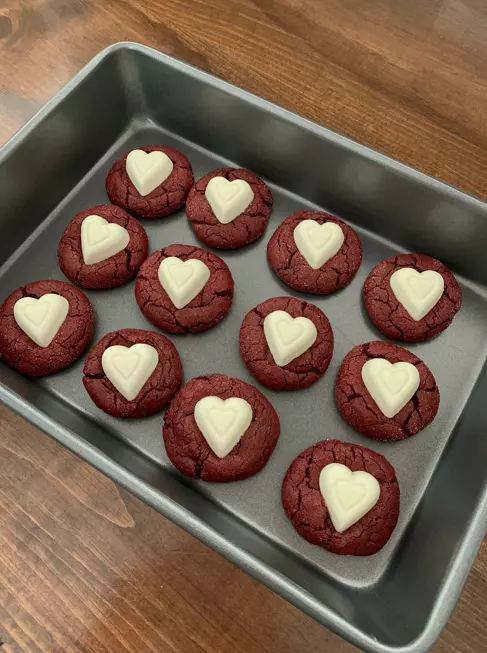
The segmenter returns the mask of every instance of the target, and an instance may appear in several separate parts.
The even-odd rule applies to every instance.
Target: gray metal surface
[[[275,278],[266,264],[266,243],[276,227],[291,211],[307,207],[329,209],[357,226],[364,246],[364,262],[351,286],[330,298],[308,298],[322,308],[333,325],[336,344],[332,365],[324,377],[309,389],[284,394],[263,389],[279,413],[282,429],[277,449],[262,473],[244,482],[223,485],[192,482],[180,476],[168,462],[161,437],[162,415],[135,421],[116,420],[95,409],[81,383],[82,361],[54,377],[31,382],[2,365],[0,399],[75,452],[326,625],[373,653],[424,653],[438,635],[452,609],[485,530],[487,493],[486,378],[483,368],[487,355],[487,267],[483,258],[487,232],[486,205],[350,141],[194,69],[139,45],[119,44],[103,52],[4,147],[0,156],[0,263],[0,298],[25,282],[49,277],[62,279],[56,260],[57,243],[65,226],[77,211],[106,200],[103,180],[113,160],[127,148],[156,142],[174,145],[188,155],[197,177],[216,167],[232,164],[251,168],[271,183],[276,203],[265,237],[240,251],[221,253],[236,279],[235,302],[229,315],[218,327],[197,336],[172,336],[182,358],[186,380],[198,374],[221,371],[253,382],[238,354],[238,329],[246,310],[267,298],[292,292]],[[430,428],[402,443],[378,443],[357,434],[341,420],[332,402],[335,373],[345,354],[357,343],[379,338],[364,313],[360,295],[362,282],[376,261],[406,249],[435,255],[451,266],[462,282],[465,303],[450,329],[432,342],[410,347],[433,371],[441,392],[440,412]],[[385,454],[397,470],[401,491],[401,518],[390,542],[380,553],[366,559],[334,556],[301,540],[285,517],[280,502],[280,484],[285,471],[297,452],[328,436],[359,443]],[[96,338],[119,327],[151,328],[138,310],[131,283],[116,290],[87,292],[96,312]],[[183,211],[167,219],[145,223],[152,251],[172,243],[196,243]]]

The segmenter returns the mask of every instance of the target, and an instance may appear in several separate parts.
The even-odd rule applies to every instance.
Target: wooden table
[[[487,195],[487,13],[483,0],[123,0],[0,0],[0,140],[4,141],[99,50],[118,40],[137,40],[185,60],[483,198]],[[351,653],[357,649],[335,636],[79,460],[4,408],[0,408],[0,652],[173,653],[295,653]],[[480,653],[487,650],[487,555],[484,543],[461,599],[433,653]]]

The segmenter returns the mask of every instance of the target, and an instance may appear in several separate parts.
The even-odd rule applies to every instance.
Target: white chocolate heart
[[[331,520],[336,531],[342,533],[363,518],[376,504],[380,496],[380,484],[374,476],[364,471],[358,471],[352,472],[347,466],[337,463],[331,463],[321,470],[319,481],[320,490],[326,505]]]
[[[419,388],[420,380],[419,372],[415,366],[407,362],[399,362],[392,364],[384,358],[375,358],[367,361],[362,367],[361,374],[364,384],[373,399],[383,414],[388,418],[394,417],[410,400]]]
[[[45,348],[49,346],[67,317],[69,310],[69,302],[63,297],[57,294],[51,293],[47,293],[38,299],[31,297],[25,297],[20,299],[15,303],[13,311],[15,320],[18,326],[39,346]]]
[[[408,313],[414,320],[418,321],[424,318],[427,314],[436,304],[442,296],[444,291],[444,279],[442,275],[435,271],[429,270],[419,273],[413,268],[406,267],[398,270],[391,275],[390,280],[390,284],[393,292],[396,298],[403,306]]]
[[[81,246],[84,263],[90,265],[101,262],[115,255],[126,248],[130,240],[129,232],[123,227],[115,223],[110,223],[103,218],[97,215],[89,215],[83,221],[81,225]]]
[[[207,396],[198,401],[195,406],[194,413],[196,423],[212,450],[219,458],[223,458],[231,452],[249,427],[253,417],[253,412],[251,406],[246,400],[234,397],[224,400],[216,396]]]
[[[128,155],[126,161],[126,170],[129,177],[135,187],[141,196],[146,196],[154,190],[167,179],[172,172],[174,166],[172,161],[163,151],[153,151],[149,153],[139,149],[131,151]]]
[[[117,345],[108,347],[103,353],[101,361],[102,368],[106,376],[120,393],[129,401],[134,401],[156,368],[159,361],[158,351],[152,346],[144,343],[138,343],[128,347]]]
[[[181,309],[193,300],[205,286],[209,279],[211,274],[207,265],[198,259],[190,259],[183,261],[176,257],[168,257],[163,260],[160,265],[158,271],[158,277],[161,284],[167,293],[172,302],[177,309]]]
[[[254,198],[254,193],[251,187],[246,181],[241,179],[230,181],[223,177],[218,176],[212,178],[206,186],[205,195],[216,218],[223,224],[227,224],[231,222],[246,210]]]
[[[321,224],[314,220],[307,219],[300,222],[294,230],[294,241],[299,251],[313,270],[317,270],[322,267],[325,263],[338,253],[344,242],[344,236],[343,231],[339,225],[333,222],[328,222]]]
[[[264,320],[264,333],[270,350],[275,362],[278,366],[283,367],[302,354],[313,345],[317,337],[317,330],[315,325],[310,319],[303,317],[294,318],[286,312],[281,310],[278,310],[268,314]]]

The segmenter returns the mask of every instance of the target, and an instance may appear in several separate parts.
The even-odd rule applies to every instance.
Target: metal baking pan
[[[247,248],[222,254],[236,280],[236,296],[229,316],[218,327],[197,336],[172,337],[182,357],[186,380],[198,374],[222,371],[253,382],[238,354],[237,330],[246,311],[266,298],[290,292],[269,271],[265,257],[268,238],[285,216],[302,207],[324,208],[353,223],[361,233],[365,261],[350,287],[328,298],[312,297],[332,322],[336,343],[332,366],[320,381],[307,390],[289,393],[265,392],[279,413],[283,430],[276,451],[262,472],[247,481],[231,484],[204,484],[181,477],[168,462],[161,437],[161,414],[138,422],[113,419],[96,409],[81,386],[82,360],[61,374],[32,382],[2,365],[0,395],[2,401],[133,493],[329,627],[369,652],[380,653],[425,653],[448,619],[484,535],[487,511],[487,381],[484,364],[487,356],[487,206],[473,198],[198,70],[139,45],[122,43],[103,51],[3,148],[0,157],[0,264],[0,297],[27,281],[62,277],[56,261],[56,245],[67,222],[81,209],[106,201],[104,178],[112,162],[125,149],[158,141],[178,147],[189,157],[197,177],[218,166],[235,165],[250,168],[267,180],[275,195],[275,206],[265,238]],[[461,280],[464,305],[450,328],[433,341],[410,347],[433,370],[441,390],[441,410],[431,426],[415,437],[400,443],[378,443],[358,435],[339,418],[333,402],[334,377],[342,358],[356,344],[379,337],[361,308],[362,281],[376,262],[404,249],[425,252],[443,260]],[[280,482],[289,463],[305,447],[327,436],[359,443],[385,454],[397,470],[401,491],[401,516],[391,541],[381,552],[368,558],[337,557],[301,539],[286,518],[280,504]],[[133,298],[133,282],[119,289],[88,292],[96,313],[96,339],[109,330],[126,327],[149,328]],[[145,222],[152,251],[170,243],[196,243],[182,211],[167,219]]]

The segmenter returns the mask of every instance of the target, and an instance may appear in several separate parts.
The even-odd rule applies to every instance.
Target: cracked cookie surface
[[[126,159],[131,150],[127,152],[114,163],[106,178],[106,190],[110,201],[136,217],[149,219],[164,217],[173,213],[182,207],[190,189],[194,182],[192,167],[186,156],[176,149],[168,146],[158,145],[152,145],[133,148],[142,150],[148,153],[155,151],[160,151],[166,154],[173,163],[173,170],[164,182],[146,196],[141,196],[130,179],[126,171]]]
[[[269,263],[277,275],[284,283],[298,291],[316,294],[330,294],[343,288],[350,283],[360,267],[362,259],[362,248],[360,240],[354,229],[341,220],[325,212],[304,210],[289,215],[276,230],[269,241],[267,249],[267,256]],[[344,235],[344,241],[339,251],[316,271],[307,262],[298,249],[294,239],[294,230],[302,220],[313,220],[321,225],[327,222],[332,222],[340,226]]]
[[[461,290],[453,274],[439,261],[431,257],[421,254],[401,254],[387,259],[376,265],[365,280],[362,293],[364,304],[370,318],[379,331],[390,339],[411,342],[425,341],[439,334],[449,326],[460,307],[462,298]],[[441,274],[444,280],[444,290],[443,294],[437,303],[424,318],[418,321],[414,320],[394,295],[390,283],[390,279],[393,273],[404,267],[414,268],[418,272],[432,270]]]
[[[413,436],[430,424],[438,412],[440,395],[434,376],[424,362],[409,351],[397,345],[381,341],[375,341],[355,346],[344,358],[337,375],[335,387],[335,399],[337,407],[344,420],[357,431],[369,437],[379,440],[397,441]],[[406,362],[415,366],[419,372],[420,383],[417,391],[404,407],[392,418],[388,418],[382,413],[364,385],[361,374],[363,365],[372,358],[384,358],[391,363]]]
[[[0,352],[4,361],[11,367],[28,376],[40,376],[55,373],[65,368],[81,356],[91,341],[93,330],[93,311],[90,301],[82,291],[68,283],[56,280],[43,280],[29,283],[11,293],[5,300],[0,308]],[[29,297],[37,299],[48,293],[58,294],[69,302],[69,310],[66,318],[49,346],[44,348],[37,345],[17,324],[14,317],[14,305],[20,298]]]
[[[332,358],[334,341],[332,329],[328,319],[318,307],[303,300],[290,297],[277,297],[269,299],[250,310],[245,316],[240,329],[239,341],[241,356],[248,369],[257,380],[268,388],[288,390],[298,389],[307,387],[317,381],[326,371]],[[311,320],[317,328],[317,337],[313,345],[302,354],[283,367],[277,366],[270,351],[264,332],[263,322],[266,316],[276,310],[285,311],[294,318],[305,317]]]
[[[211,482],[223,482],[241,480],[255,474],[266,464],[276,445],[279,436],[280,428],[278,415],[271,404],[262,393],[253,386],[238,379],[218,374],[212,374],[191,379],[175,396],[165,413],[163,429],[163,437],[168,456],[176,468],[187,476]],[[253,413],[252,422],[232,451],[223,458],[219,458],[211,449],[196,423],[194,413],[196,402],[209,395],[219,397],[224,400],[233,397],[245,399],[251,405]]]
[[[138,221],[118,206],[110,205],[97,205],[78,213],[68,225],[63,233],[58,246],[58,261],[61,270],[70,280],[87,289],[99,289],[119,287],[134,277],[142,263],[147,258],[148,244],[148,238],[145,231]],[[96,264],[86,265],[83,258],[81,242],[81,226],[85,218],[91,215],[100,216],[108,222],[118,224],[129,232],[130,239],[126,248],[114,255]]]
[[[308,541],[336,554],[362,556],[372,555],[380,550],[390,538],[399,517],[400,493],[399,486],[394,469],[384,456],[362,446],[334,440],[324,440],[303,451],[291,464],[282,483],[282,502],[286,514],[299,534]],[[380,496],[374,507],[356,523],[342,533],[336,531],[329,517],[326,505],[319,487],[319,479],[321,471],[325,466],[332,463],[339,463],[345,465],[352,471],[364,471],[374,476],[380,484]]]
[[[213,327],[225,317],[232,303],[234,286],[233,278],[227,265],[220,257],[199,247],[186,245],[175,244],[153,253],[142,265],[136,278],[135,295],[139,307],[146,318],[159,328],[171,333],[197,333]],[[197,259],[203,262],[210,269],[210,277],[201,292],[182,309],[176,308],[159,281],[158,272],[161,261],[168,257],[176,257],[182,260]]]
[[[197,237],[206,244],[214,248],[225,249],[232,249],[239,248],[256,240],[264,233],[272,208],[273,200],[271,191],[261,178],[247,169],[221,168],[209,172],[196,182],[190,192],[186,204],[186,213]],[[251,187],[255,197],[245,211],[228,224],[222,224],[215,216],[205,194],[206,187],[211,179],[217,176],[223,177],[230,181],[241,179],[247,182]]]
[[[179,388],[182,380],[182,367],[178,352],[172,342],[164,335],[151,331],[136,329],[122,329],[105,335],[86,356],[83,374],[83,383],[92,400],[98,408],[115,417],[130,418],[146,417],[162,410]],[[148,344],[155,348],[159,356],[159,361],[154,371],[142,388],[135,400],[129,401],[115,388],[104,372],[101,361],[103,353],[107,348],[116,345],[128,347],[139,343]]]

